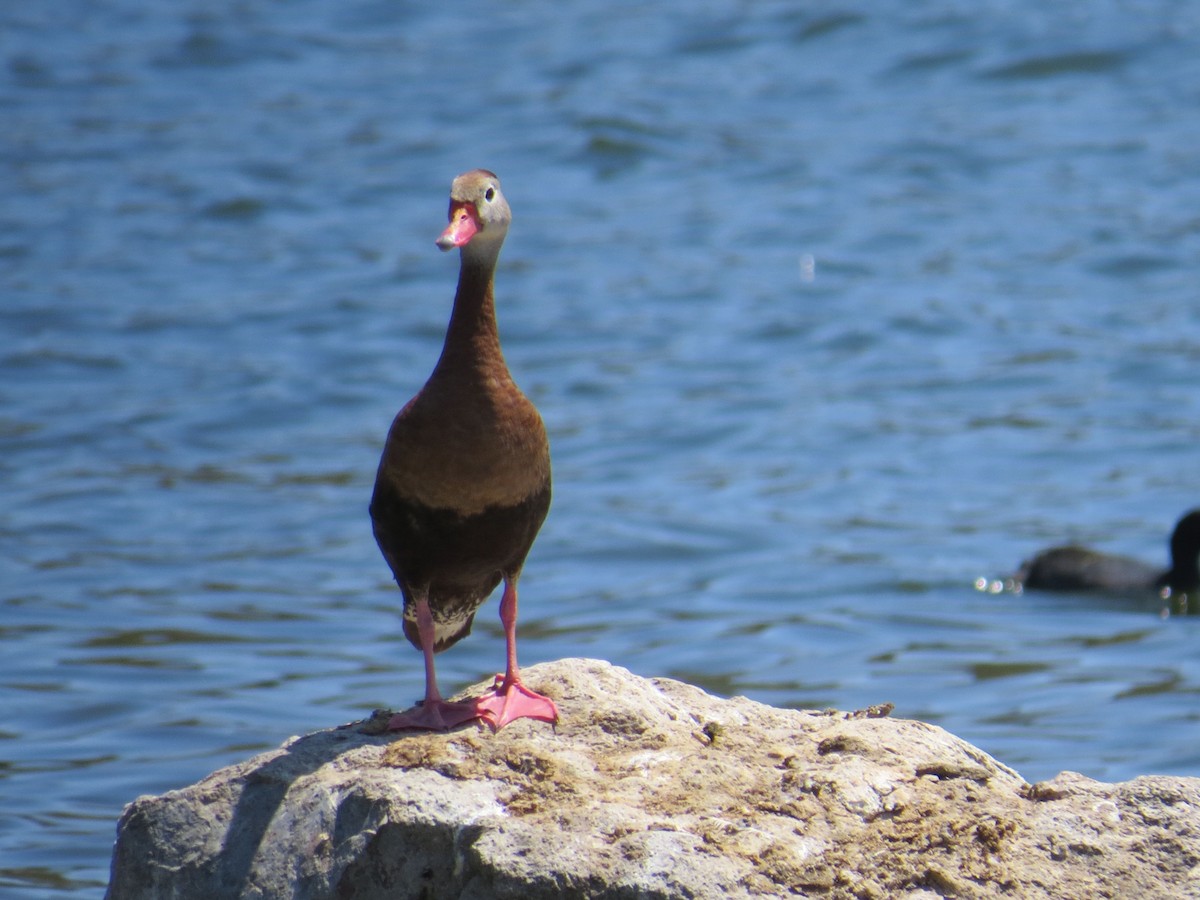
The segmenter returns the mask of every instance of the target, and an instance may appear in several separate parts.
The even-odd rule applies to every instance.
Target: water
[[[177,787],[291,736],[411,702],[421,691],[420,657],[400,636],[397,593],[372,541],[365,507],[387,422],[433,366],[449,311],[456,261],[435,251],[452,176],[480,164],[500,172],[515,215],[497,287],[509,365],[548,421],[555,461],[556,501],[523,578],[522,662],[584,655],[781,705],[853,708],[879,702],[955,731],[1037,781],[1067,768],[1110,781],[1148,773],[1199,774],[1200,619],[1161,615],[1155,601],[979,593],[973,580],[1007,572],[1036,547],[1072,539],[1166,563],[1166,537],[1180,512],[1200,503],[1197,268],[1200,244],[1200,10],[1186,2],[831,4],[640,4],[154,3],[9,4],[0,15],[0,480],[5,498],[0,516],[0,896],[93,897],[104,887],[116,816],[133,796]],[[493,601],[470,639],[441,658],[446,687],[464,685],[501,666],[502,642]]]

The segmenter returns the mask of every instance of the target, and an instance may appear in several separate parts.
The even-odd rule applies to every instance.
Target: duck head
[[[479,169],[459,175],[453,182],[450,195],[449,224],[436,241],[437,246],[444,251],[459,247],[465,257],[495,257],[506,235],[511,219],[511,211],[501,191],[499,178],[489,170]]]

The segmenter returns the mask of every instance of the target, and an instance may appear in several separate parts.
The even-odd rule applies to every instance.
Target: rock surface
[[[469,727],[449,734],[370,735],[375,719],[290,740],[284,747],[214,773],[194,786],[133,802],[119,820],[109,900],[176,898],[356,898],[522,898],[739,898],[758,897],[881,898],[1167,898],[1200,896],[1200,779],[1153,777],[1106,785],[1069,772],[1035,786],[979,750],[931,724],[886,718],[888,707],[850,713],[779,710],[742,698],[720,699],[679,681],[641,678],[608,663],[574,658],[527,668],[528,685],[555,698],[563,718],[558,726],[522,720],[495,734]]]

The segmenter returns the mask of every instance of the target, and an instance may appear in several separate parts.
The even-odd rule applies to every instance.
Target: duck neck
[[[455,367],[486,367],[494,364],[498,358],[503,365],[494,305],[494,282],[495,260],[470,260],[464,255],[461,267],[456,295],[439,366],[448,365]]]

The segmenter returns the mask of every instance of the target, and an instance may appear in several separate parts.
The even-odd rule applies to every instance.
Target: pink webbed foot
[[[513,721],[524,718],[529,718],[556,724],[558,718],[558,711],[552,699],[528,689],[519,679],[514,679],[506,684],[504,675],[497,675],[495,683],[490,692],[479,699],[476,704],[484,714],[481,718],[497,731]]]
[[[430,731],[447,731],[460,725],[477,720],[483,721],[494,731],[498,729],[492,720],[490,712],[481,708],[479,701],[453,702],[442,700],[431,701],[426,700],[406,711],[392,716],[387,723],[387,731],[421,730]]]

